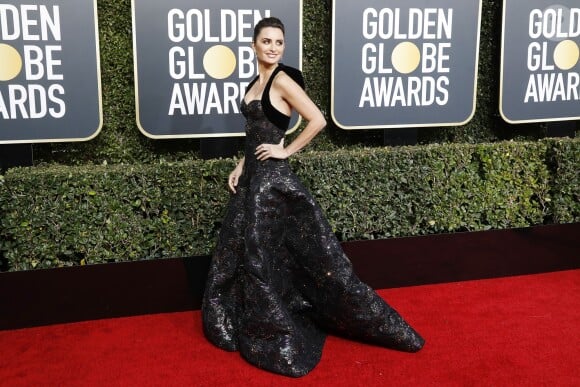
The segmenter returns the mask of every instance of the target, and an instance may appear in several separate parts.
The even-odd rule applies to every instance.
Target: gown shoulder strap
[[[264,89],[262,97],[262,106],[265,114],[269,121],[273,123],[277,127],[284,130],[287,130],[290,122],[291,117],[286,115],[278,110],[271,104],[270,95],[270,89],[275,77],[279,71],[283,71],[288,75],[299,85],[304,89],[305,87],[305,83],[301,71],[292,67],[283,65],[281,62],[271,75]]]

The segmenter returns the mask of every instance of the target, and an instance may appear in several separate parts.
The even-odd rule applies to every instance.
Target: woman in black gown
[[[240,108],[246,119],[246,136],[245,155],[229,176],[228,184],[233,194],[230,200],[210,268],[202,306],[202,316],[205,335],[214,345],[229,351],[239,350],[249,362],[269,371],[296,377],[307,374],[319,362],[327,331],[348,337],[402,351],[415,352],[423,346],[424,341],[404,320],[367,285],[361,282],[353,272],[349,261],[317,204],[289,167],[288,157],[302,149],[326,124],[323,115],[303,90],[304,84],[300,71],[280,63],[284,48],[284,26],[277,18],[265,18],[255,26],[253,44],[260,73],[248,86]],[[309,123],[294,141],[285,148],[284,137],[293,108]]]

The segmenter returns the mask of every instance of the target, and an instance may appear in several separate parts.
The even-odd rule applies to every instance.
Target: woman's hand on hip
[[[284,159],[288,158],[288,154],[284,147],[284,140],[283,138],[279,144],[266,144],[266,143],[259,145],[256,149],[255,155],[256,155],[258,160],[262,161],[266,160],[270,158],[280,159]]]

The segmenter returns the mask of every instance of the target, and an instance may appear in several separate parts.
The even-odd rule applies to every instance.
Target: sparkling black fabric
[[[254,157],[255,148],[262,143],[278,144],[285,134],[284,130],[273,125],[264,114],[261,101],[256,100],[240,106],[247,120],[244,171],[237,188],[237,194],[232,194],[209,272],[202,308],[203,327],[207,338],[218,347],[231,351],[239,350],[243,357],[257,366],[270,371],[294,377],[305,375],[319,362],[327,331],[348,337],[398,350],[416,352],[423,346],[424,341],[403,319],[368,286],[358,279],[319,207],[289,167],[287,160],[273,160],[259,161]]]

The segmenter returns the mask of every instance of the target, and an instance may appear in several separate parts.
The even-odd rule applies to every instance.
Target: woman
[[[300,71],[279,63],[284,51],[284,26],[277,18],[265,18],[256,25],[252,45],[257,57],[259,74],[248,86],[240,108],[246,119],[246,137],[245,156],[231,173],[228,182],[232,195],[211,265],[202,306],[204,332],[209,340],[219,347],[230,351],[239,350],[248,361],[266,370],[294,377],[305,375],[319,362],[327,331],[395,349],[412,352],[418,351],[425,342],[405,321],[368,286],[360,281],[353,272],[349,261],[317,204],[290,169],[287,159],[307,145],[326,124],[323,115],[303,90],[304,84]],[[289,124],[292,108],[309,122],[298,137],[288,146],[284,147],[284,136]]]

